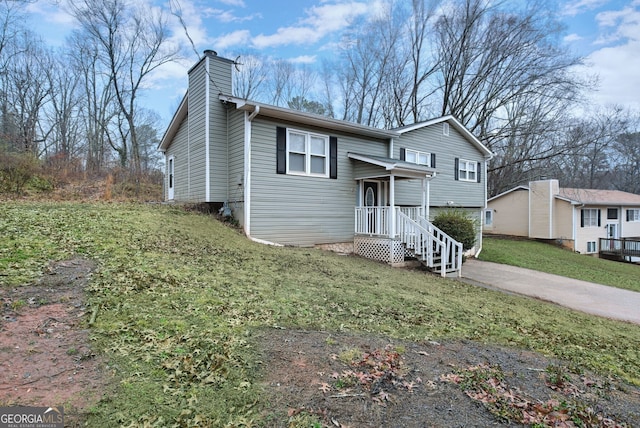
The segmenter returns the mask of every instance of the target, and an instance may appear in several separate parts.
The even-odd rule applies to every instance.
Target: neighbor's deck
[[[600,238],[599,247],[600,256],[611,257],[616,257],[621,259],[625,259],[629,257],[640,257],[640,238],[622,238],[618,239]]]

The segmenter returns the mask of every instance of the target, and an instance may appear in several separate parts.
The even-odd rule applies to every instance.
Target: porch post
[[[423,214],[424,216],[427,221],[430,221],[429,215],[430,207],[430,178],[428,181],[425,177],[425,179],[423,179],[423,207],[424,205]]]
[[[426,193],[426,178],[421,179],[422,191],[422,198],[421,215],[427,219],[428,220],[427,214]]]
[[[396,224],[395,199],[395,177],[392,173],[390,176],[389,189],[389,250],[389,261],[392,265],[394,261],[394,244]]]
[[[389,231],[389,235],[391,239],[395,238],[396,230],[396,224],[395,201],[395,177],[392,173],[390,177],[389,190],[389,207],[390,211],[389,216],[390,216]]]

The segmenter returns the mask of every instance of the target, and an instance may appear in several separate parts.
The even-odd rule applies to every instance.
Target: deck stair
[[[417,216],[413,219],[405,213],[397,211],[397,229],[398,235],[408,254],[415,258],[428,269],[444,277],[451,273],[461,277],[462,256],[463,245],[455,240],[421,216]]]

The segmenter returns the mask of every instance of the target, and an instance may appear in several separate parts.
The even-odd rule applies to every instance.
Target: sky
[[[182,17],[199,55],[206,49],[213,49],[223,56],[231,58],[252,51],[298,63],[312,64],[332,55],[340,34],[352,19],[364,18],[380,9],[379,0],[130,0],[141,2],[154,2]],[[589,95],[594,106],[621,105],[640,112],[640,0],[557,0],[559,18],[566,26],[562,41],[572,52],[585,57],[585,65],[575,72],[599,78],[599,90]],[[187,71],[198,59],[193,49],[183,62],[166,65],[154,77],[153,83],[144,98],[166,121],[170,120],[186,89]],[[64,0],[35,0],[27,6],[30,27],[45,38],[51,46],[61,45],[73,26],[73,20],[64,10]],[[179,20],[172,15],[170,23],[174,38],[186,41],[185,32]]]

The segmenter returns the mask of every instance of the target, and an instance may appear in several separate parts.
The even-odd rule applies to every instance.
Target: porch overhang
[[[368,171],[367,176],[359,177],[355,177],[356,180],[361,179],[387,179],[393,175],[396,179],[430,179],[436,176],[436,169],[426,166],[391,158],[354,153],[348,152],[348,158],[366,164],[377,167],[376,169]]]

